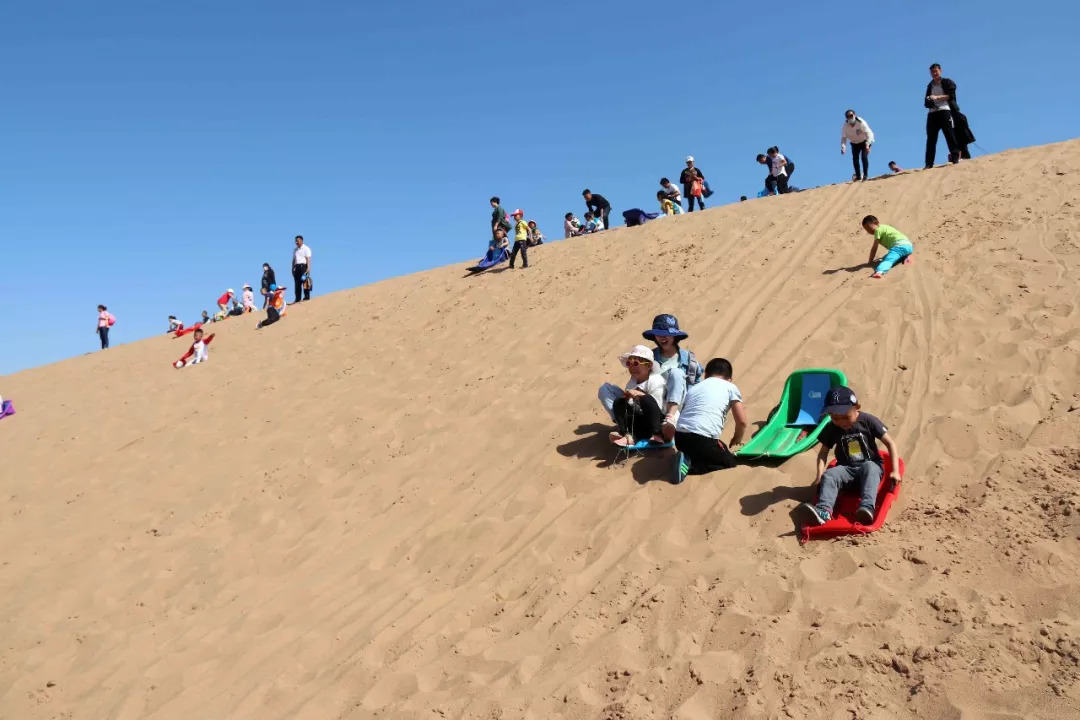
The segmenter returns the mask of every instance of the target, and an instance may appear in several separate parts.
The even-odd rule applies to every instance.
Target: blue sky
[[[1042,2],[1021,13],[1014,3],[957,0],[938,3],[647,3],[636,0],[382,3],[331,1],[58,2],[7,2],[0,9],[3,110],[0,114],[0,235],[4,240],[1,374],[97,349],[94,306],[103,301],[118,316],[114,345],[163,331],[170,313],[190,323],[226,288],[258,283],[264,260],[287,276],[293,235],[303,233],[312,248],[316,295],[434,266],[474,260],[486,249],[489,196],[499,194],[507,207],[521,207],[551,236],[560,237],[563,212],[584,213],[580,191],[587,186],[609,198],[617,211],[636,206],[653,210],[659,176],[677,177],[686,154],[694,154],[714,189],[713,206],[756,193],[764,173],[753,156],[776,143],[799,165],[792,183],[804,187],[847,180],[852,167],[838,149],[843,110],[854,106],[878,135],[871,170],[883,172],[888,159],[913,168],[921,164],[925,121],[921,101],[931,61],[943,63],[981,145],[988,152],[1067,139],[1076,134],[1080,96],[1069,73],[1080,65],[1080,45],[1069,39],[1080,13],[1072,2]]]

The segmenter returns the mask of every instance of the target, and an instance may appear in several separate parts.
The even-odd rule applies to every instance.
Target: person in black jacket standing
[[[609,218],[611,210],[611,204],[601,195],[592,193],[589,189],[585,189],[582,193],[588,210],[593,213],[594,217],[600,217],[606,230],[611,228]]]
[[[944,135],[949,151],[949,161],[955,164],[960,161],[960,152],[955,138],[953,114],[960,112],[956,100],[956,83],[942,76],[941,66],[936,63],[930,66],[931,81],[928,85],[925,94],[924,105],[928,110],[926,126],[927,140],[924,166],[928,169],[934,167],[939,130]]]
[[[704,201],[704,185],[705,179],[701,170],[695,166],[695,161],[693,155],[686,158],[686,167],[682,172],[680,176],[680,183],[683,187],[683,195],[687,200],[688,208],[688,212],[694,212],[695,199],[701,211],[705,209]],[[702,186],[696,196],[694,194],[694,186],[695,182],[700,182]]]

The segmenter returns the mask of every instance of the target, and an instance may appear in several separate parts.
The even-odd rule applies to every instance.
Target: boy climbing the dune
[[[796,510],[801,525],[821,525],[831,520],[838,493],[845,487],[855,485],[861,492],[860,504],[854,519],[864,526],[874,522],[879,485],[884,471],[877,445],[878,439],[883,443],[894,460],[901,457],[897,444],[889,434],[886,426],[877,417],[862,411],[856,396],[848,387],[834,387],[827,393],[823,414],[830,416],[830,421],[819,436],[821,446],[817,457],[814,486],[820,486],[817,504],[803,503]],[[901,475],[895,462],[889,479],[895,484],[900,482]],[[829,453],[835,447],[836,466],[826,469]]]
[[[874,235],[874,242],[871,249],[868,264],[873,266],[879,245],[887,248],[887,253],[877,265],[871,277],[881,279],[896,263],[910,264],[914,247],[910,240],[902,233],[892,226],[881,224],[875,216],[867,215],[862,222],[863,229],[869,234]]]

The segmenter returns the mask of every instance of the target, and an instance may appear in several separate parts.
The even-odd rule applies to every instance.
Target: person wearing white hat
[[[255,304],[253,290],[251,285],[245,283],[243,287],[243,293],[242,297],[243,305],[243,309],[245,313],[253,312],[256,309]]]
[[[218,298],[217,302],[222,318],[226,316],[228,312],[228,302],[236,297],[233,289],[229,288],[223,295]]]
[[[653,358],[653,351],[643,345],[636,345],[629,351],[620,355],[619,362],[628,370],[630,378],[624,389],[606,382],[600,389],[598,395],[602,405],[617,426],[617,431],[610,434],[611,441],[617,445],[625,447],[641,440],[664,442],[661,432],[664,415],[662,408],[666,384]]]
[[[680,175],[680,183],[683,187],[683,195],[687,198],[688,212],[694,212],[695,198],[700,209],[704,210],[705,179],[701,170],[695,166],[695,160],[693,156],[686,156],[686,167]]]
[[[520,251],[522,259],[522,268],[528,268],[528,255],[527,250],[528,246],[529,230],[528,225],[524,220],[524,213],[522,209],[517,209],[510,215],[513,219],[515,228],[515,241],[511,253],[509,263],[509,269],[515,268],[516,259]]]

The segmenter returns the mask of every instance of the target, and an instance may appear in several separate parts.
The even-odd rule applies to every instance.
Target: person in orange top
[[[257,329],[277,322],[285,314],[286,302],[284,295],[287,288],[271,284],[269,287],[269,303],[267,309],[267,318],[257,325]]]

